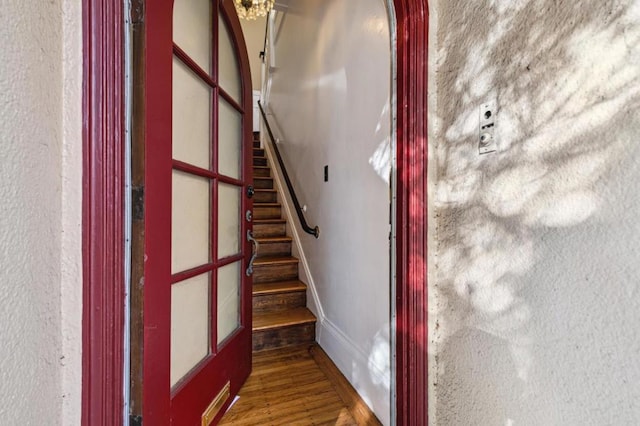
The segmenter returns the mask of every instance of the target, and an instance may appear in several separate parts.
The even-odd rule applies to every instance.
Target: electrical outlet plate
[[[478,146],[479,154],[488,154],[497,150],[497,145],[495,137],[495,130],[497,110],[496,101],[489,101],[484,103],[480,107],[480,111]]]

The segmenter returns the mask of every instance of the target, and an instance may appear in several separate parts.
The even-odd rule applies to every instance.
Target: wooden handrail
[[[258,101],[258,105],[273,148],[287,187],[292,199],[295,209],[303,230],[318,239],[320,231],[318,226],[312,227],[308,225],[305,218],[301,207],[290,179],[288,173],[277,145],[271,128],[262,105],[260,101]]]

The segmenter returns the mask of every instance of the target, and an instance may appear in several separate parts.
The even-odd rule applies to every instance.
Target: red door
[[[247,272],[251,255],[251,202],[248,189],[252,181],[251,148],[252,107],[249,66],[244,42],[232,0],[157,0],[145,3],[145,183],[145,248],[143,394],[143,422],[152,425],[196,425],[217,423],[249,374],[251,362],[251,279]]]

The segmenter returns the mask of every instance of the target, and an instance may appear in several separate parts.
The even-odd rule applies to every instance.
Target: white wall
[[[80,236],[79,232],[81,179],[80,88],[81,81],[80,6],[71,1],[31,1],[5,2],[0,19],[0,36],[4,42],[0,72],[0,132],[3,151],[0,170],[0,280],[3,284],[0,300],[0,369],[2,373],[0,384],[0,417],[3,424],[79,424],[80,390],[80,317]]]
[[[261,17],[254,20],[250,20],[240,19],[240,21],[247,49],[250,64],[253,90],[260,91],[262,84],[262,79],[261,70],[262,60],[259,55],[264,46],[264,42],[266,21],[266,17]]]
[[[321,321],[318,332],[319,342],[381,420],[389,425],[390,395],[389,302],[389,163],[390,111],[390,37],[385,3],[381,0],[321,1],[297,0],[288,3],[288,10],[279,20],[275,50],[277,68],[272,75],[269,104],[275,115],[274,120],[284,141],[281,147],[301,203],[309,206],[306,216],[309,223],[321,227],[320,239],[301,232],[304,253],[320,304],[317,310]],[[329,165],[329,182],[323,182],[323,165]]]
[[[437,81],[437,102],[430,115],[436,131],[432,136],[436,181],[432,183],[435,234],[431,249],[436,252],[430,290],[439,304],[432,304],[432,332],[437,343],[429,347],[438,362],[434,376],[436,418],[439,425],[606,425],[640,423],[640,341],[637,336],[640,325],[640,196],[640,1],[447,1],[433,1],[438,50],[434,52],[432,75]],[[497,128],[498,152],[479,157],[477,147],[480,103],[493,99],[498,102]]]

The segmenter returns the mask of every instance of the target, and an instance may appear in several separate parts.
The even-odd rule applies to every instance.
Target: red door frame
[[[83,0],[83,260],[82,425],[122,425],[124,294],[123,278],[124,252],[123,226],[124,198],[124,131],[123,2],[110,0]]]
[[[397,181],[396,262],[396,419],[398,425],[428,425],[428,379],[427,356],[428,335],[427,310],[427,190],[428,133],[427,124],[428,100],[427,96],[428,56],[428,36],[429,14],[427,0],[394,0],[396,17],[397,55]]]
[[[123,255],[124,204],[123,191],[124,161],[124,90],[123,47],[124,17],[123,2],[110,0],[83,0],[83,306],[82,425],[122,425],[124,312]],[[397,391],[396,412],[398,425],[427,424],[427,201],[427,136],[428,0],[394,0],[397,32],[397,120],[398,174],[397,228],[396,351],[397,364],[396,375]],[[145,6],[153,8],[154,1],[149,1]]]

